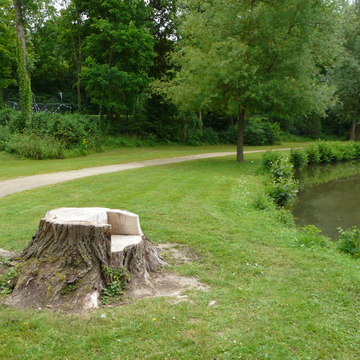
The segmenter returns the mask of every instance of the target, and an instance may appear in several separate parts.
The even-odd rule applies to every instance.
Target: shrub
[[[270,123],[267,119],[260,117],[254,117],[245,122],[244,131],[244,145],[270,145],[275,144],[280,142],[280,128],[278,124]]]
[[[190,146],[199,146],[203,144],[203,134],[201,130],[193,128],[189,128],[187,132],[188,137],[186,141]]]
[[[268,150],[263,154],[261,162],[262,166],[262,167],[264,170],[269,171],[273,164],[279,161],[282,157],[282,156],[279,151],[274,151]]]
[[[281,158],[277,161],[272,162],[269,172],[271,176],[275,182],[279,182],[283,179],[292,179],[294,175],[294,167],[287,158]]]
[[[309,164],[316,164],[320,163],[320,154],[317,146],[315,145],[311,145],[305,149],[305,151],[307,158]]]
[[[52,137],[43,137],[33,134],[23,134],[17,133],[9,136],[9,137],[4,143],[4,149],[8,152],[14,154],[18,156],[37,159],[59,159],[64,157],[64,146],[58,141]]]
[[[17,117],[19,114],[19,112],[12,109],[3,109],[5,110],[0,110],[0,126],[8,126],[12,118]]]
[[[272,185],[268,187],[267,192],[268,194],[274,201],[278,206],[284,206],[293,201],[296,197],[298,190],[298,182],[291,178],[284,178],[274,181]]]
[[[208,127],[204,127],[202,131],[202,135],[203,141],[205,144],[211,145],[215,145],[219,144],[219,137],[218,133],[213,130],[212,128]]]
[[[356,258],[360,258],[360,229],[359,229],[355,226],[349,229],[345,230],[341,229],[343,228],[338,228],[340,234],[339,239],[337,246],[337,247],[340,251],[350,255]]]
[[[312,225],[306,225],[301,228],[301,232],[299,237],[295,239],[294,244],[294,246],[305,247],[310,248],[314,246],[325,247],[329,247],[331,243],[329,239],[321,234],[321,230],[319,230],[316,226]]]
[[[278,206],[284,206],[293,201],[295,198],[298,191],[298,182],[294,178],[294,173],[293,166],[287,158],[282,158],[277,161],[271,162],[271,166],[269,170],[268,170],[272,181],[272,185],[267,188],[267,193],[274,201]]]
[[[5,144],[10,135],[11,135],[8,127],[0,125],[0,151],[6,150],[5,149]]]
[[[291,149],[290,152],[290,161],[293,165],[295,169],[299,169],[304,167],[307,166],[308,162],[308,160],[307,155],[305,151],[301,149]]]
[[[100,133],[99,125],[97,119],[86,115],[77,114],[55,114],[43,112],[34,115],[33,122],[33,130],[40,135],[52,136],[61,142],[67,148],[77,146],[82,139],[90,137]]]
[[[237,135],[238,131],[237,126],[230,126],[224,131],[219,132],[219,142],[225,144],[237,144]]]
[[[265,210],[270,208],[274,206],[274,202],[272,200],[269,196],[269,195],[262,193],[258,193],[253,202],[253,207],[258,210]]]
[[[335,158],[335,151],[333,145],[329,142],[322,141],[318,141],[316,145],[317,146],[320,157],[320,162],[323,163],[328,163],[332,162]]]

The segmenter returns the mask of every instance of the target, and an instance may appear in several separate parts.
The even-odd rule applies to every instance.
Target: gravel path
[[[138,168],[189,161],[194,160],[236,155],[236,152],[220,152],[216,153],[209,153],[176,157],[172,158],[157,159],[133,162],[81,169],[79,170],[66,171],[48,174],[42,174],[0,181],[0,198],[15,193],[40,187],[59,183],[75,179],[91,176],[104,174]],[[252,151],[245,151],[244,154],[251,153],[263,152],[267,150],[256,150]],[[288,149],[277,149],[280,150],[290,150]]]

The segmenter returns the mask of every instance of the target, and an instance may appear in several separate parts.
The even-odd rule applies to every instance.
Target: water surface
[[[293,214],[295,217],[295,222],[300,226],[311,224],[322,230],[323,234],[330,237],[335,240],[339,237],[337,227],[347,229],[353,226],[360,226],[360,162],[321,166],[307,169],[300,174],[300,190],[298,194],[298,199],[293,208]]]

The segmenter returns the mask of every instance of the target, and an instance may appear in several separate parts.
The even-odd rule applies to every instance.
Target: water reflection
[[[293,213],[296,223],[301,226],[310,224],[314,225],[323,231],[324,235],[328,236],[335,240],[338,238],[338,233],[337,226],[346,229],[356,225],[360,227],[360,162],[346,163],[333,165],[319,166],[307,169],[299,174],[300,184],[301,187],[298,196],[298,200],[293,208]]]

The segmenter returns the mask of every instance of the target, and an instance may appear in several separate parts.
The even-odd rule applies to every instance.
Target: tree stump
[[[116,269],[125,268],[130,274],[130,280],[150,286],[149,272],[154,271],[166,264],[151,243],[141,231],[138,215],[126,211],[103,208],[61,208],[48,211],[40,221],[38,229],[28,246],[21,252],[16,269],[18,274],[13,292],[6,298],[5,303],[17,307],[49,307],[57,309],[80,311],[98,308],[101,297],[101,292],[109,281],[103,267]]]

